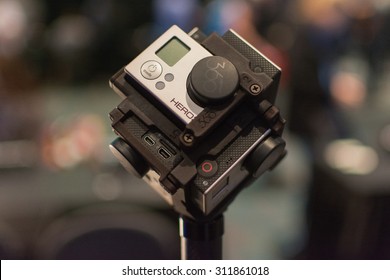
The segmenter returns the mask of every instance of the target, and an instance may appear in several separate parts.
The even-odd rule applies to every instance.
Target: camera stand
[[[179,203],[180,199],[175,201],[174,205],[174,209],[179,215],[179,226],[181,242],[181,260],[222,260],[222,239],[224,232],[224,214],[228,207],[234,200],[239,193],[245,188],[251,185],[257,178],[250,176],[238,185],[236,189],[224,200],[220,204],[210,215],[206,216],[200,215],[196,207],[191,207],[191,204],[187,204],[187,207],[183,207],[183,203]]]
[[[224,227],[223,214],[214,219],[209,221],[197,221],[180,215],[179,221],[181,244],[181,260],[218,260],[222,259],[222,238],[224,231]]]

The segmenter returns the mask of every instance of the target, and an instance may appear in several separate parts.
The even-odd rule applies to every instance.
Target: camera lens
[[[275,138],[269,137],[264,142],[260,143],[248,157],[245,163],[246,168],[253,174],[253,177],[257,178],[261,175],[266,171],[273,168],[282,158],[285,153],[285,142],[282,138],[278,137]]]
[[[135,150],[121,138],[117,138],[109,146],[111,151],[128,172],[134,175],[139,178],[141,178],[149,171],[149,167],[147,163],[143,157]]]
[[[238,72],[234,65],[228,59],[218,56],[210,56],[212,57],[207,57],[197,62],[194,66],[187,80],[187,88],[189,95],[193,101],[203,107],[210,106],[220,105],[230,100],[234,95],[239,84],[239,79]]]

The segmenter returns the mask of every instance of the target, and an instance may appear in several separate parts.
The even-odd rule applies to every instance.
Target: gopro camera
[[[224,210],[239,191],[265,172],[275,167],[285,154],[285,142],[282,137],[285,121],[281,116],[279,110],[274,105],[281,73],[280,68],[273,63],[232,30],[227,31],[222,37],[214,33],[206,37],[197,27],[187,34],[176,26],[172,26],[133,60],[115,74],[110,80],[110,86],[124,99],[110,114],[113,130],[119,137],[111,143],[110,149],[126,169],[137,177],[142,178],[160,194],[175,210],[184,215],[198,218],[207,217]]]

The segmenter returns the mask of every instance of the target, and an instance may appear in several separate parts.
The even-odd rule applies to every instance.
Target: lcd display
[[[166,63],[170,66],[174,65],[183,57],[190,51],[190,48],[187,46],[177,38],[173,37],[172,39],[156,52],[156,55],[160,58]]]

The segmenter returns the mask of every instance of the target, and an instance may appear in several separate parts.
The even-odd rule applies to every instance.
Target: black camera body
[[[214,33],[206,37],[198,28],[187,34],[174,25],[136,58],[114,75],[110,80],[110,86],[124,99],[110,114],[113,129],[119,137],[109,146],[114,154],[128,171],[143,179],[182,215],[199,219],[212,216],[224,210],[239,191],[268,170],[273,168],[285,155],[285,142],[282,137],[285,121],[274,104],[281,73],[280,69],[232,30],[227,31],[222,37]]]

